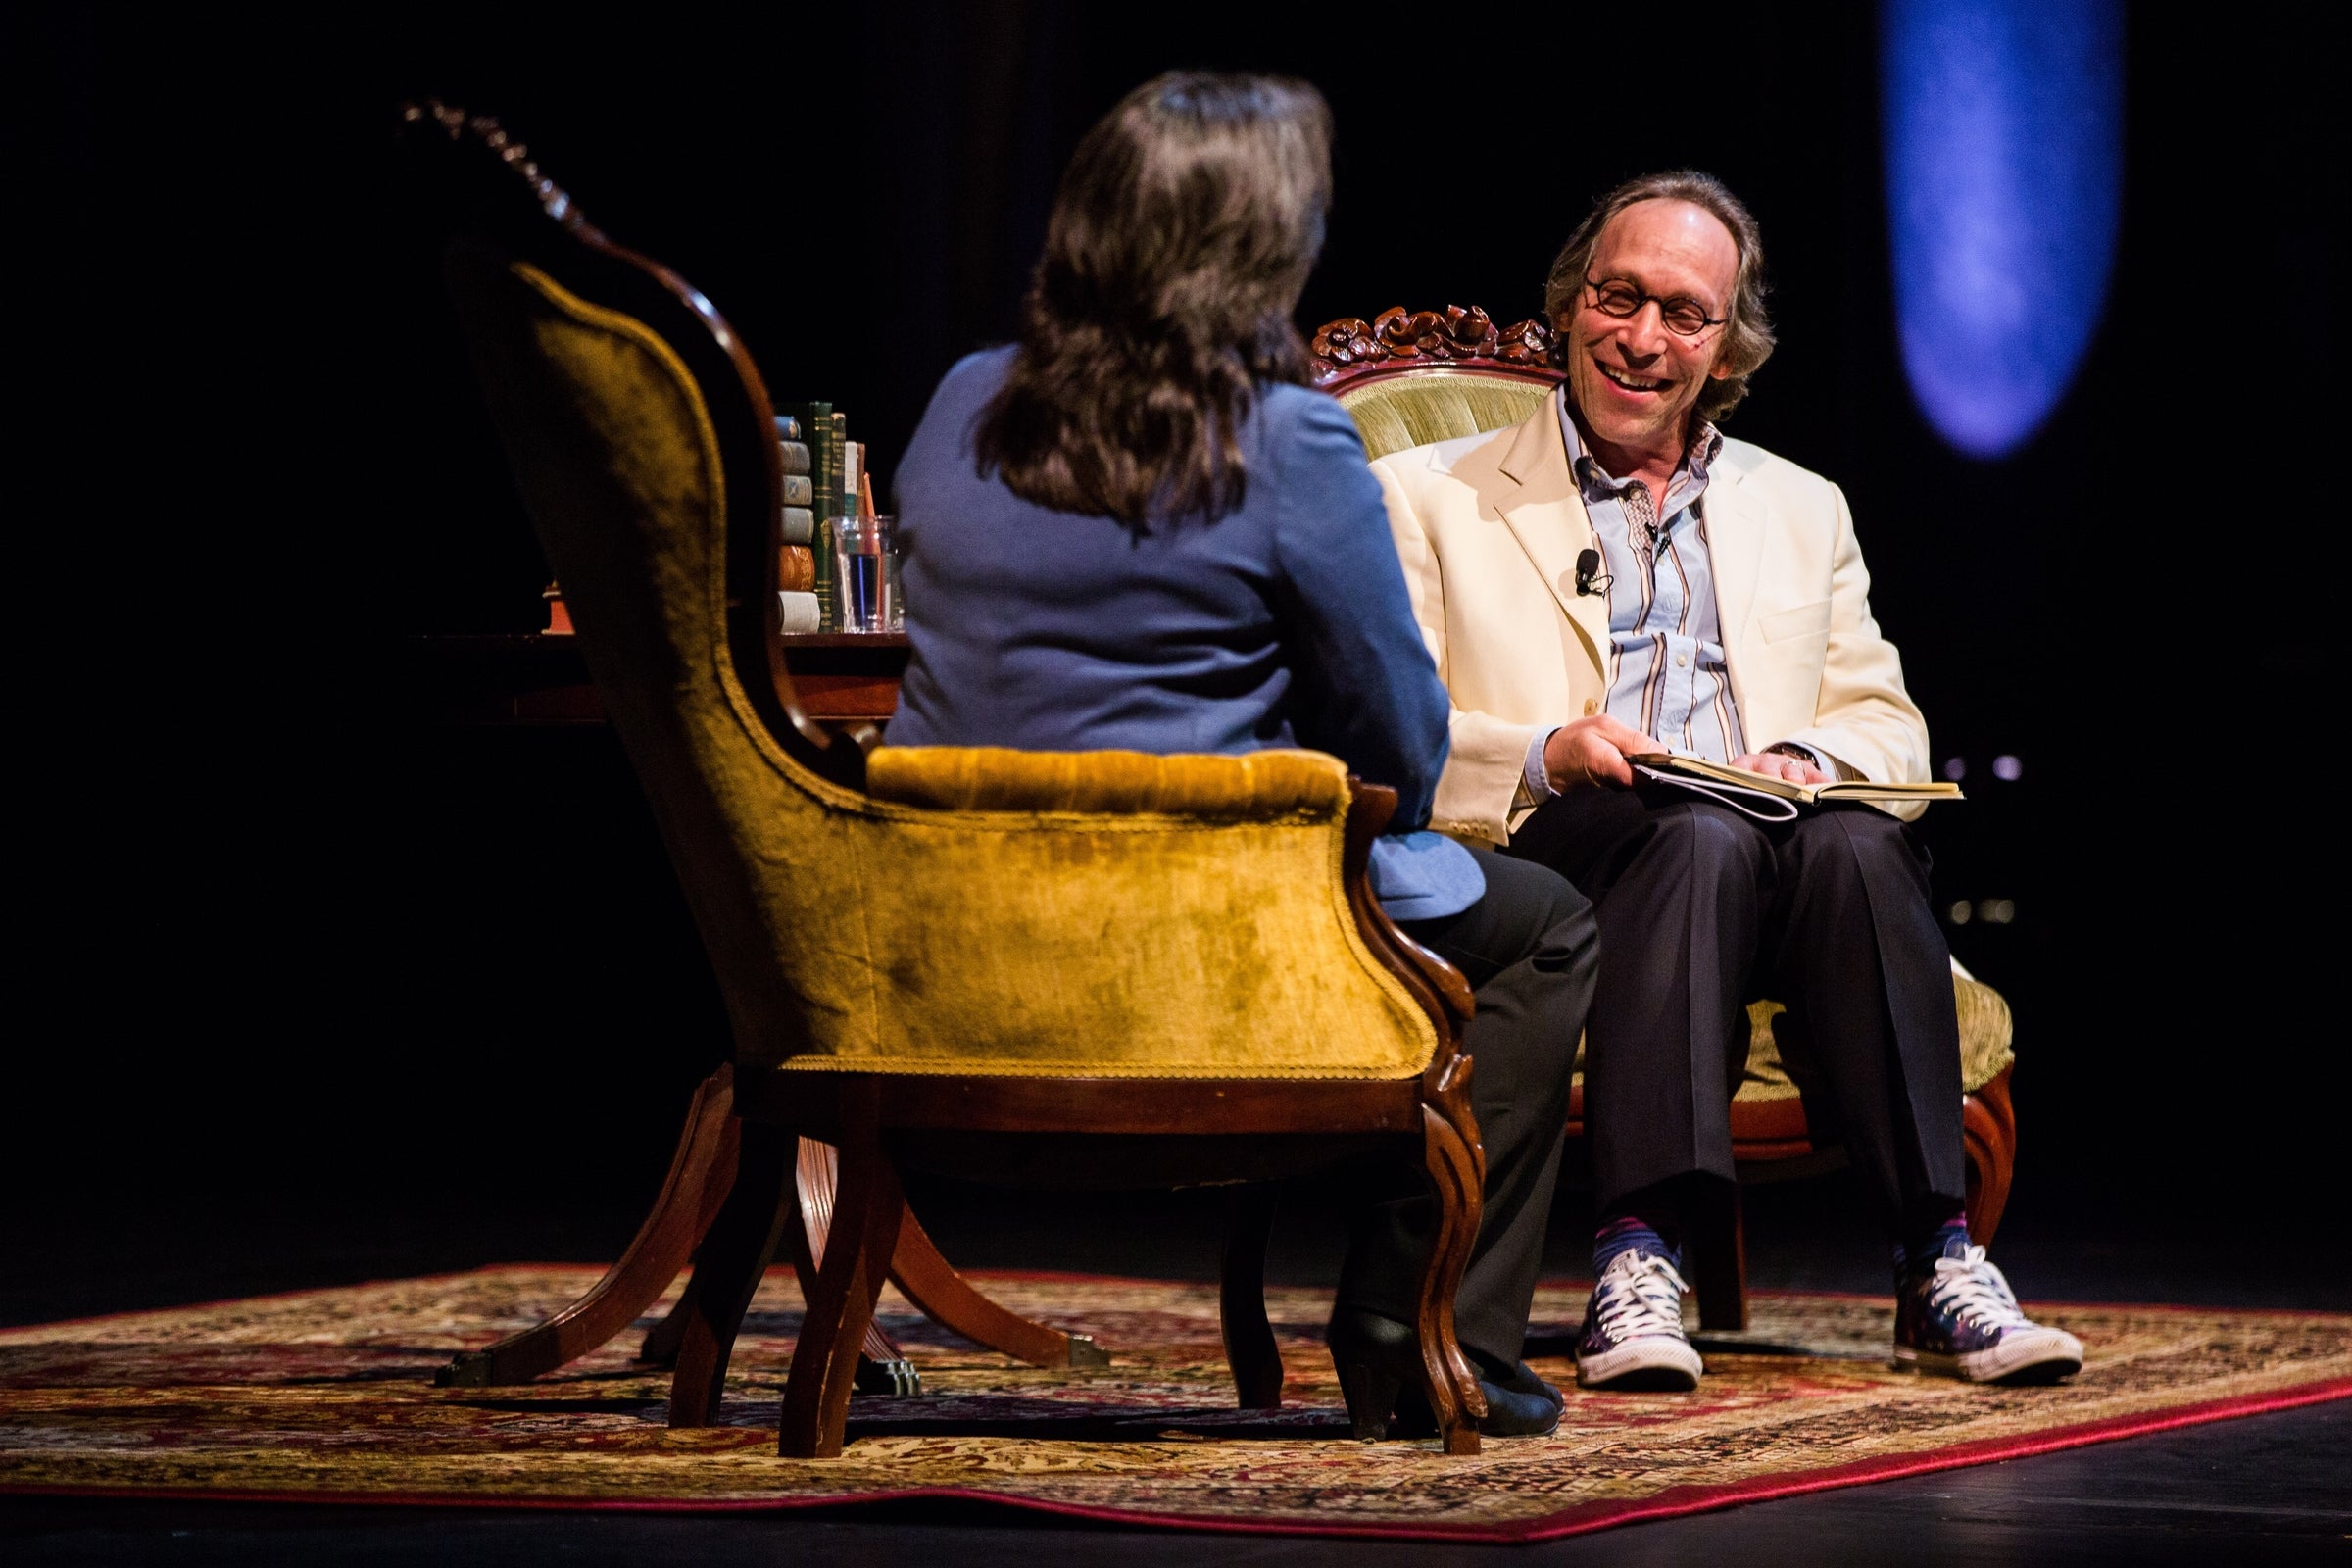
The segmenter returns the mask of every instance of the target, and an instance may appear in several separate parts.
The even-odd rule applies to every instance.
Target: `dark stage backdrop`
[[[1473,28],[1352,8],[1194,6],[1172,13],[1038,1],[500,20],[424,7],[263,25],[22,10],[6,65],[23,119],[14,252],[40,408],[19,455],[21,538],[18,771],[33,784],[22,817],[18,1079],[4,1140],[23,1183],[511,1184],[555,1158],[617,1189],[649,1183],[688,1087],[726,1048],[716,994],[635,784],[604,732],[426,730],[402,718],[403,640],[419,633],[532,629],[545,575],[388,172],[398,104],[427,94],[500,116],[612,237],[675,266],[733,319],[777,396],[834,398],[887,473],[939,375],[958,355],[1009,335],[1059,166],[1080,132],[1130,85],[1175,64],[1276,70],[1314,80],[1338,117],[1338,204],[1299,321],[1463,302],[1511,319],[1537,313],[1544,266],[1585,203],[1623,175],[1685,163],[1713,170],[1751,200],[1768,235],[1782,346],[1731,428],[1842,483],[1939,756],[1965,759],[1974,801],[1929,821],[1943,900],[2014,900],[2015,922],[1954,929],[1955,950],[2018,1006],[2023,1206],[2286,1203],[2329,1175],[2343,1087],[2334,815],[2267,780],[2331,708],[2332,602],[2320,567],[2338,274],[2317,131],[2331,69],[2286,20],[2255,10],[2131,16],[2123,241],[2101,326],[2076,387],[2038,438],[1998,466],[1954,456],[1906,395],[1890,326],[1872,12],[1858,6],[1653,13],[1577,4],[1478,10]]]

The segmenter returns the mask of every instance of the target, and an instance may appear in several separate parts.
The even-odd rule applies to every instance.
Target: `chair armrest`
[[[1349,775],[1335,778],[1335,760],[1311,751],[1271,749],[1242,755],[1152,754],[1110,750],[1085,753],[1042,753],[999,748],[881,747],[868,756],[867,792],[877,799],[937,809],[1173,815],[1217,822],[1320,819],[1344,810],[1348,817],[1343,875],[1365,943],[1410,987],[1416,977],[1434,992],[1458,1028],[1474,1011],[1471,988],[1458,969],[1397,929],[1369,890],[1369,849],[1396,812],[1396,792]]]
[[[883,746],[872,755],[865,797],[833,806],[823,834],[775,839],[773,884],[784,890],[823,874],[830,899],[804,903],[771,938],[794,993],[780,1027],[745,1031],[738,1056],[798,1071],[884,1071],[1025,1076],[1401,1079],[1454,1060],[1441,977],[1415,960],[1370,896],[1363,867],[1372,835],[1394,810],[1388,793],[1365,787],[1359,806],[1339,760],[1305,751],[1172,757]]]

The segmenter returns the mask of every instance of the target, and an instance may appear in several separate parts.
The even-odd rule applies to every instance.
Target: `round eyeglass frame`
[[[1727,324],[1729,318],[1709,318],[1698,302],[1689,296],[1666,297],[1649,294],[1629,280],[1614,278],[1603,281],[1585,276],[1584,282],[1593,293],[1592,308],[1614,319],[1630,319],[1648,304],[1658,304],[1661,323],[1669,330],[1686,339],[1695,339],[1709,329]],[[1603,299],[1608,290],[1621,290],[1632,296],[1632,303],[1624,310],[1612,309]],[[1673,313],[1676,306],[1686,307],[1697,317],[1695,324],[1685,326],[1675,321]]]

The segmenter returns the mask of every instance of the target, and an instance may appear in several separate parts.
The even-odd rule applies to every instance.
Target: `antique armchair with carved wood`
[[[1322,325],[1311,342],[1316,383],[1348,407],[1374,458],[1415,445],[1495,430],[1526,419],[1564,376],[1552,364],[1552,331],[1539,319],[1497,328],[1484,311],[1451,307],[1443,312],[1387,311],[1371,322],[1348,318]],[[1954,985],[1961,1028],[1969,1219],[1974,1240],[1989,1243],[2007,1199],[2014,1159],[2015,1127],[2010,1096],[2012,1023],[2006,1001],[1954,963]],[[1797,1088],[1781,1064],[1771,1021],[1782,1005],[1761,1000],[1750,1006],[1751,1037],[1745,1071],[1731,1107],[1734,1150],[1742,1182],[1777,1180],[1832,1168],[1842,1152],[1813,1141]],[[1706,1328],[1745,1327],[1744,1261],[1737,1191],[1729,1210],[1692,1225],[1693,1283]],[[1568,1136],[1582,1137],[1580,1080]]]
[[[779,1238],[793,1237],[808,1301],[783,1398],[780,1449],[790,1456],[839,1453],[856,1370],[885,1276],[985,1342],[993,1328],[906,1214],[899,1172],[918,1167],[1016,1185],[1126,1187],[1266,1181],[1367,1156],[1406,1161],[1434,1186],[1441,1218],[1419,1292],[1420,1378],[1446,1452],[1476,1452],[1483,1399],[1451,1331],[1452,1298],[1480,1220],[1483,1165],[1459,1035],[1472,1004],[1462,976],[1398,934],[1369,895],[1364,862],[1395,799],[1313,752],[1201,758],[863,747],[804,717],[779,656],[775,580],[781,495],[768,398],[742,345],[709,303],[668,270],[610,244],[494,123],[434,105],[408,111],[407,140],[445,221],[444,275],[524,503],[566,596],[583,656],[648,797],[721,984],[736,1043],[730,1074],[708,1088],[666,1198],[678,1236],[707,1223],[685,1299],[655,1337],[674,1359],[672,1425],[714,1422],[733,1337]],[[1261,1224],[1229,1245],[1223,1303],[1226,1347],[1245,1407],[1278,1403],[1282,1371],[1261,1299]],[[509,1368],[575,1347],[645,1287],[643,1277],[580,1317],[577,1335],[548,1324]],[[503,1376],[496,1346],[452,1381]],[[642,1262],[648,1279],[676,1256],[675,1235]]]

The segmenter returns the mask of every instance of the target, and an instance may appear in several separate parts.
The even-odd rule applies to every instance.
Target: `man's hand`
[[[1556,792],[1581,784],[1611,784],[1630,788],[1634,778],[1626,756],[1663,750],[1660,744],[1605,712],[1568,722],[1553,732],[1544,747],[1544,764],[1548,780]]]
[[[1744,754],[1735,759],[1732,765],[1738,768],[1802,785],[1826,784],[1836,781],[1836,775],[1826,771],[1803,759],[1783,753],[1767,752]]]

